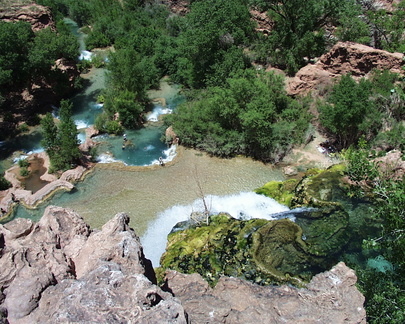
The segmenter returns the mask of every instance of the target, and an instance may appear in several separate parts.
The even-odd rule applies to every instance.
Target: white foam
[[[44,151],[45,151],[43,147],[39,147],[41,148],[37,148],[32,150],[28,152],[27,151],[27,155],[30,155],[36,153],[40,153]]]
[[[120,161],[114,158],[111,154],[107,153],[102,153],[104,154],[100,154],[97,158],[97,162],[100,163],[109,163],[120,162]]]
[[[80,55],[79,58],[80,61],[85,60],[90,61],[92,58],[94,54],[89,51],[85,50],[83,50]]]
[[[223,196],[206,196],[205,200],[209,208],[211,213],[227,212],[232,216],[236,218],[242,219],[261,218],[270,220],[278,218],[274,215],[290,210],[285,206],[280,204],[273,199],[251,192],[241,192],[238,194]],[[155,221],[148,225],[148,229],[141,239],[144,250],[145,256],[152,261],[154,267],[159,266],[160,258],[166,248],[167,236],[170,232],[175,224],[179,222],[188,220],[190,215],[194,211],[204,211],[204,206],[202,200],[198,199],[190,205],[176,205],[160,213]]]
[[[150,144],[144,147],[144,151],[150,151],[156,148],[152,145]]]
[[[87,122],[86,124],[86,121],[82,120],[75,120],[74,122],[76,126],[77,129],[84,129],[88,127],[89,126]]]
[[[177,153],[176,148],[178,147],[175,145],[171,145],[170,148],[167,149],[162,152],[163,154],[162,159],[163,163],[167,163],[173,160]],[[159,160],[156,159],[151,162],[152,165],[156,165],[160,164]]]
[[[158,121],[158,117],[159,115],[170,114],[172,113],[172,109],[168,108],[164,108],[161,106],[156,106],[153,110],[149,115],[147,118],[147,120],[152,122],[156,122]]]
[[[104,103],[95,103],[93,106],[93,108],[97,109],[101,109],[104,105]]]
[[[14,158],[13,161],[14,164],[18,163],[20,160],[24,160],[28,158],[28,155],[27,155],[23,154],[25,155],[21,155],[19,156]]]

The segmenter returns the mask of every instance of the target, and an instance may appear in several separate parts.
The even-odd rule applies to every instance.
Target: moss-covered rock
[[[312,247],[303,240],[303,231],[297,224],[287,219],[271,221],[261,219],[243,220],[234,219],[225,213],[210,217],[210,224],[176,231],[171,233],[168,238],[167,248],[161,259],[161,265],[163,269],[169,268],[185,273],[200,273],[210,284],[215,284],[219,277],[224,275],[229,276],[240,277],[260,284],[289,283],[300,285],[309,280],[314,274],[326,269],[323,265],[330,264],[330,257],[326,255],[317,255],[311,251]]]
[[[344,169],[341,165],[326,170],[311,169],[301,180],[291,179],[284,182],[270,182],[256,191],[287,205],[299,208],[294,211],[295,223],[288,219],[269,221],[261,219],[255,219],[244,221],[235,219],[226,214],[222,214],[210,217],[209,224],[190,222],[181,224],[169,235],[167,249],[161,260],[162,269],[169,268],[185,273],[198,272],[213,285],[222,275],[240,277],[260,284],[287,283],[298,285],[310,280],[313,275],[328,268],[336,262],[339,254],[348,242],[350,237],[348,229],[349,216],[340,203],[336,201],[336,197],[342,194],[342,178]]]
[[[298,183],[298,179],[290,179],[283,182],[279,181],[272,181],[267,183],[262,187],[255,190],[256,194],[261,194],[274,199],[278,202],[285,205],[290,207],[291,200],[294,196],[294,192],[296,187]]]

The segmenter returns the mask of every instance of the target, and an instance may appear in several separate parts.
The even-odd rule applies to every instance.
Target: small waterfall
[[[149,115],[147,118],[148,121],[152,122],[156,122],[158,121],[158,117],[159,115],[170,114],[172,113],[172,109],[168,108],[165,108],[161,106],[157,105]]]
[[[223,196],[214,196],[210,195],[205,198],[212,214],[223,212],[229,213],[233,217],[245,220],[255,218],[259,218],[271,220],[283,218],[291,217],[291,213],[287,213],[289,208],[280,204],[273,199],[251,192],[241,192],[238,194]],[[176,205],[166,210],[159,214],[156,220],[149,224],[148,229],[141,239],[144,250],[145,256],[152,261],[154,267],[158,266],[162,255],[166,248],[167,236],[175,225],[179,222],[188,220],[191,213],[197,211],[204,212],[204,208],[201,198],[188,205]]]

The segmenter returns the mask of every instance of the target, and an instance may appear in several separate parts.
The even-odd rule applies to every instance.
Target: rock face
[[[352,42],[338,42],[329,52],[325,54],[314,64],[309,64],[298,71],[296,75],[288,83],[287,92],[291,95],[305,94],[311,90],[316,89],[318,85],[323,84],[331,83],[334,78],[344,74],[351,73],[354,78],[367,77],[370,72],[374,69],[386,69],[396,73],[403,73],[402,67],[405,65],[404,54],[400,53],[392,53]]]
[[[239,279],[222,277],[213,290],[198,274],[186,275],[173,271],[167,272],[165,285],[162,290],[155,283],[155,275],[150,262],[144,257],[138,236],[128,227],[129,217],[121,212],[99,230],[90,230],[81,217],[71,210],[52,206],[47,208],[41,220],[36,224],[26,219],[16,219],[0,227],[0,323],[237,323],[253,323],[260,322],[283,323],[287,322],[302,323],[365,323],[364,298],[355,287],[356,279],[354,272],[341,263],[329,271],[315,276],[305,290],[286,286],[276,287],[263,287]]]
[[[25,4],[24,1],[14,1],[14,3],[10,4],[8,8],[3,8],[3,10],[0,10],[0,19],[7,22],[24,21],[30,23],[33,31],[37,31],[49,27],[54,30],[55,28],[55,23],[52,16],[50,9],[47,7],[33,3]]]
[[[40,222],[35,224],[26,219],[17,219],[0,227],[1,256],[0,261],[1,274],[0,279],[1,292],[0,299],[2,312],[10,323],[46,323],[67,322],[84,323],[88,322],[179,323],[186,323],[184,311],[178,300],[152,283],[154,279],[154,273],[149,260],[145,259],[139,239],[128,225],[129,219],[126,214],[118,214],[99,231],[91,231],[79,215],[71,211],[57,207],[48,207]]]
[[[237,278],[222,277],[214,289],[210,288],[206,282],[197,274],[189,275],[181,274],[175,271],[168,271],[166,275],[167,286],[180,301],[189,315],[190,323],[366,323],[365,312],[363,306],[364,298],[355,286],[357,279],[353,270],[349,269],[344,263],[339,263],[330,271],[319,274],[312,279],[306,289],[300,289],[287,286],[273,287],[269,286],[265,287],[252,284]]]

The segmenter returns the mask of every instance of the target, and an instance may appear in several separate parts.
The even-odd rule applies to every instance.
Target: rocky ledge
[[[405,64],[403,53],[391,53],[383,50],[379,50],[365,45],[349,42],[338,42],[329,52],[321,56],[315,64],[309,64],[299,70],[295,76],[289,80],[287,88],[288,94],[293,95],[305,94],[312,90],[316,89],[320,90],[318,86],[324,86],[332,83],[334,79],[344,74],[351,73],[354,78],[368,77],[371,72],[375,69],[382,70],[389,70],[394,73],[403,74],[403,68]]]
[[[364,298],[355,286],[357,278],[352,270],[340,263],[331,270],[314,277],[306,288],[259,286],[240,279],[223,277],[213,289],[198,274],[186,275],[171,271],[167,272],[164,288],[156,286],[155,274],[150,261],[145,257],[138,237],[128,225],[129,217],[121,212],[99,230],[91,230],[79,215],[71,210],[50,206],[46,210],[41,220],[36,224],[27,219],[16,219],[0,227],[0,323],[90,323],[249,323],[262,321],[275,323],[288,322],[313,323],[365,323]]]

